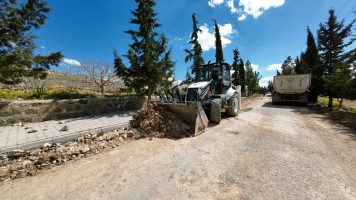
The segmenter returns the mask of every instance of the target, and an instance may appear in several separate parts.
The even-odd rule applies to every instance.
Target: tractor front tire
[[[233,117],[237,116],[238,114],[239,109],[238,105],[238,101],[239,101],[236,92],[228,101],[228,106],[230,107],[225,110],[227,115]]]
[[[211,100],[210,117],[210,122],[217,123],[219,123],[221,120],[221,106],[222,102],[220,98],[216,98],[218,99],[213,99]]]

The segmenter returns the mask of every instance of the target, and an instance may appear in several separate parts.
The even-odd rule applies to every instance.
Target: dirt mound
[[[164,107],[157,104],[151,104],[148,108],[144,108],[140,110],[133,115],[133,119],[129,124],[140,133],[142,137],[156,137],[160,138],[167,137],[173,137],[178,138],[183,137],[188,134],[192,131],[192,127],[187,124],[183,122],[175,115],[171,111]]]
[[[351,128],[356,129],[356,114],[354,113],[344,111],[340,110],[334,110],[330,113],[330,117],[334,120],[335,120],[339,123]]]

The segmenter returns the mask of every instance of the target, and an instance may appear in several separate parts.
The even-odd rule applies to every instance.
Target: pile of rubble
[[[154,104],[145,109],[140,110],[134,114],[133,119],[130,123],[131,127],[125,128],[111,132],[99,134],[94,133],[88,134],[73,141],[62,144],[57,143],[53,144],[45,143],[41,149],[25,150],[15,150],[8,153],[0,154],[0,181],[15,179],[27,176],[32,176],[36,174],[41,170],[50,168],[54,166],[63,164],[71,160],[75,160],[95,154],[120,145],[125,140],[129,138],[136,139],[147,137],[156,137],[160,138],[165,137],[183,137],[192,131],[191,127],[183,122],[169,111],[158,105]]]
[[[64,144],[55,143],[53,144],[45,143],[41,149],[36,149],[24,151],[25,150],[15,150],[11,152],[0,154],[0,181],[15,179],[27,176],[33,176],[43,169],[48,169],[56,165],[60,165],[72,160],[76,160],[80,158],[89,156],[118,146],[127,138],[137,138],[140,134],[136,132],[137,131],[126,128],[115,131],[102,134],[91,133],[79,138],[75,141],[68,142]]]
[[[141,109],[133,115],[133,119],[130,123],[131,126],[136,129],[141,135],[141,137],[156,137],[160,138],[167,137],[173,137],[177,138],[184,137],[194,130],[187,124],[182,121],[175,115],[171,111],[164,107],[158,104],[152,104],[147,108]]]

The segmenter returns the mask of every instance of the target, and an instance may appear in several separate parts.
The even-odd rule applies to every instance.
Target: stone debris
[[[58,124],[64,124],[64,121],[58,121]]]
[[[0,154],[0,182],[20,178],[27,176],[33,176],[40,172],[41,170],[50,168],[57,165],[61,165],[71,160],[75,160],[92,155],[114,148],[119,145],[127,139],[129,139],[127,131],[132,132],[131,136],[139,135],[139,133],[129,128],[125,128],[111,132],[98,134],[94,133],[88,134],[75,140],[63,144],[55,143],[44,143],[41,149],[23,150],[16,150],[6,153]]]
[[[169,137],[180,138],[186,135],[189,135],[192,128],[187,124],[183,122],[174,114],[166,108],[157,104],[152,104],[146,109],[142,109],[137,112],[133,115],[133,120],[129,122],[133,128],[137,129],[141,137],[159,137],[157,138]],[[132,133],[128,132],[128,136],[132,135]]]
[[[18,123],[12,124],[12,126],[21,126],[22,127],[23,126],[22,122],[20,122]]]
[[[28,176],[33,176],[40,172],[40,170],[47,169],[57,165],[61,165],[71,160],[75,160],[102,152],[116,147],[120,145],[127,139],[132,139],[149,138],[150,141],[155,137],[161,138],[166,137],[172,137],[179,138],[184,137],[194,131],[191,127],[180,120],[172,113],[159,105],[153,104],[146,109],[142,109],[138,111],[133,115],[133,119],[130,123],[132,127],[127,127],[110,132],[97,134],[98,133],[90,133],[78,138],[77,140],[68,142],[63,144],[55,143],[44,143],[41,149],[24,150],[15,150],[11,152],[0,154],[0,181],[7,181]],[[69,127],[65,126],[59,131],[68,131]]]
[[[32,133],[39,132],[37,130],[33,129],[30,130],[26,132],[28,133]]]

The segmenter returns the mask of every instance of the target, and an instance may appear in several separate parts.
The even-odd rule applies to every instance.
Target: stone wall
[[[55,120],[72,118],[84,116],[90,116],[119,111],[136,110],[140,109],[144,104],[146,99],[143,97],[127,96],[129,97],[119,97],[97,98],[90,98],[66,100],[37,100],[15,101],[0,101],[0,126],[6,126],[21,122],[37,122],[51,120]]]

